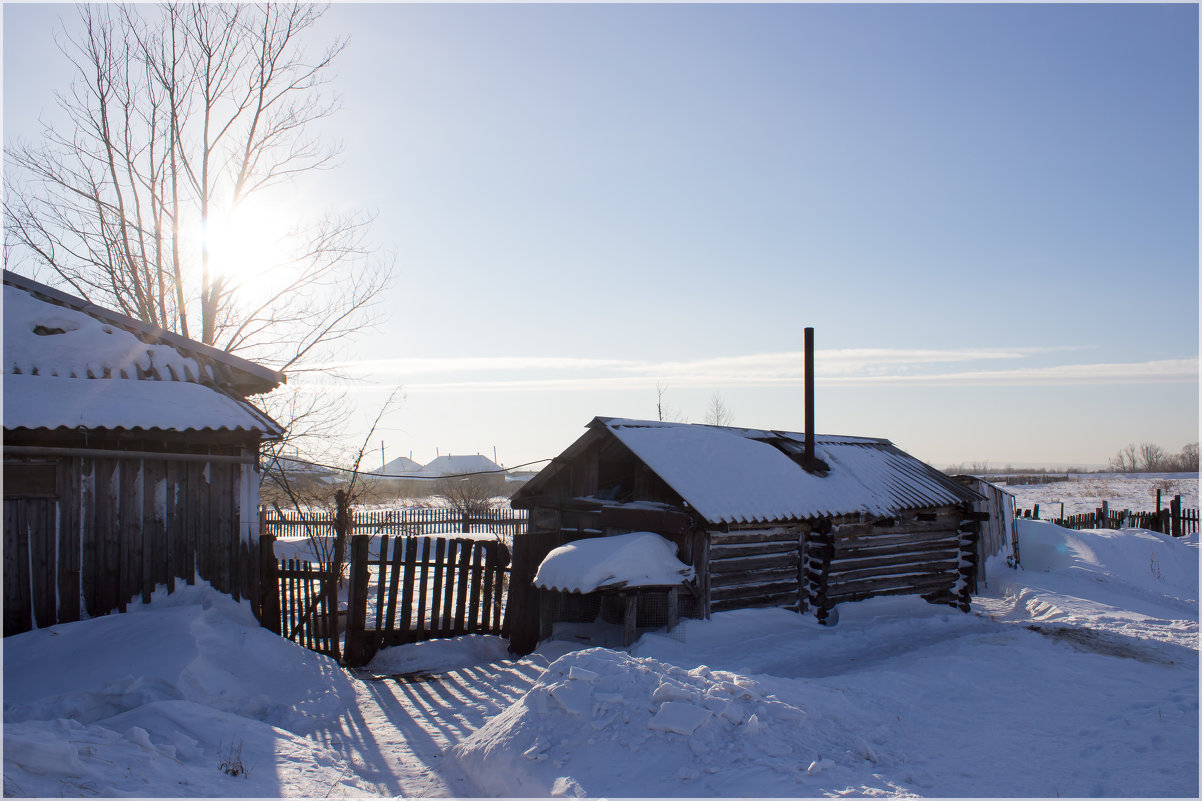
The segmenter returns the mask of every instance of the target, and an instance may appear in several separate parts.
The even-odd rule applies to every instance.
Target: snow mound
[[[205,584],[181,588],[170,596],[162,588],[147,606],[133,604],[128,612],[31,631],[4,639],[4,760],[5,794],[36,796],[192,796],[196,795],[259,796],[308,795],[313,787],[327,788],[335,794],[361,793],[367,788],[357,782],[342,756],[309,736],[346,712],[347,701],[356,697],[345,672],[331,659],[308,651],[260,627],[249,608]]]
[[[693,568],[679,561],[675,544],[661,536],[650,532],[635,532],[621,535],[578,540],[552,550],[542,562],[534,578],[534,584],[540,588],[585,593],[605,588],[630,587],[680,584],[693,576]]]
[[[655,660],[598,648],[569,653],[554,661],[528,693],[452,750],[468,776],[498,796],[574,796],[739,795],[741,787],[772,788],[772,794],[806,796],[810,766],[834,767],[840,761],[865,759],[862,740],[768,692],[758,681],[739,674],[701,666],[688,670]],[[761,779],[748,785],[749,775]]]
[[[1045,573],[1093,575],[1100,580],[1121,581],[1152,594],[1171,594],[1179,598],[1197,601],[1199,572],[1197,544],[1143,529],[1106,530],[1096,529],[1073,531],[1042,520],[1017,520],[1020,558],[1023,569]]]

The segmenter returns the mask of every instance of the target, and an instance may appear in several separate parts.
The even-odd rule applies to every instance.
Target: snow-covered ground
[[[1174,495],[1181,494],[1183,507],[1194,508],[1199,507],[1199,485],[1198,474],[1171,473],[1167,474],[1075,474],[1068,480],[1042,484],[1014,485],[1000,484],[1010,493],[1014,495],[1018,509],[1031,509],[1035,503],[1040,505],[1042,518],[1059,517],[1062,502],[1066,515],[1094,512],[1105,500],[1113,510],[1152,511],[1156,509],[1156,490],[1161,489],[1162,505],[1165,509]]]
[[[198,585],[128,612],[4,639],[4,795],[29,796],[602,796],[1198,796],[1198,543],[1135,530],[1070,532],[1042,522],[1020,521],[1021,571],[990,562],[990,583],[966,614],[913,599],[882,599],[842,606],[838,627],[819,627],[812,618],[772,609],[724,613],[643,638],[626,652],[552,642],[524,660],[507,661],[503,640],[477,636],[383,650],[368,669],[354,675],[257,627],[247,607]]]

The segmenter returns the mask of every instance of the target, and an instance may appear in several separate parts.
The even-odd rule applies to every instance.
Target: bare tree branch
[[[213,220],[236,219],[252,202],[265,203],[272,191],[333,164],[339,148],[316,137],[314,127],[339,109],[339,97],[330,91],[331,67],[348,42],[336,37],[310,57],[304,47],[325,11],[315,5],[172,4],[80,6],[78,20],[58,38],[59,48],[75,67],[76,80],[56,98],[68,124],[59,128],[47,124],[38,140],[8,145],[4,189],[6,265],[34,275],[45,271],[86,299],[279,369],[310,371],[346,338],[375,323],[376,303],[392,277],[393,259],[378,256],[369,239],[371,216],[332,212],[292,229],[276,263],[259,267],[252,281],[213,263]],[[295,409],[302,421],[317,411]]]

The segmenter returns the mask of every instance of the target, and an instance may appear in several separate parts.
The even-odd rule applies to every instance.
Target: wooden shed
[[[968,611],[976,561],[976,541],[984,513],[972,508],[983,496],[907,454],[885,439],[815,435],[807,445],[804,433],[598,417],[588,424],[588,431],[514,495],[513,507],[529,510],[529,531],[515,540],[509,622],[514,652],[529,652],[537,643],[538,603],[527,573],[553,548],[576,539],[645,530],[661,534],[677,544],[681,560],[694,567],[696,577],[681,600],[680,615],[704,618],[717,611],[760,606],[778,606],[813,612],[824,623],[834,622],[837,604],[885,595],[914,594]]]
[[[222,591],[257,602],[258,466],[260,442],[283,434],[281,427],[245,399],[272,390],[286,379],[281,374],[5,271],[4,276],[4,635],[124,609],[136,596],[148,602],[156,586],[206,579]]]
[[[1020,565],[1020,560],[1016,526],[1016,509],[1014,496],[1000,487],[977,476],[957,475],[954,480],[983,496],[981,500],[973,504],[973,509],[984,517],[977,545],[978,570],[972,590],[975,594],[978,590],[977,584],[989,585],[984,562],[991,557],[1003,556],[1008,566],[1013,567]]]

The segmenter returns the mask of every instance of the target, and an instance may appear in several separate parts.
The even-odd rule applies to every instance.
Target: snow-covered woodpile
[[[252,549],[257,546],[258,460],[261,440],[281,435],[281,427],[245,399],[269,391],[284,381],[284,375],[146,324],[6,271],[4,275],[4,635],[109,612],[140,596],[147,601],[156,586],[203,577],[223,591],[255,598]]]
[[[982,497],[881,439],[816,435],[815,454],[827,469],[809,469],[802,456],[804,435],[790,432],[596,417],[587,432],[514,496],[513,506],[530,510],[529,532],[515,541],[514,571],[509,618],[515,651],[533,646],[524,617],[535,616],[533,591],[524,596],[520,587],[531,582],[533,567],[553,548],[573,540],[643,530],[660,533],[677,545],[679,558],[696,571],[681,601],[681,615],[707,618],[712,611],[761,606],[781,606],[813,611],[824,622],[837,603],[890,594],[913,594],[966,608],[976,563],[975,543],[982,515],[971,508]]]

